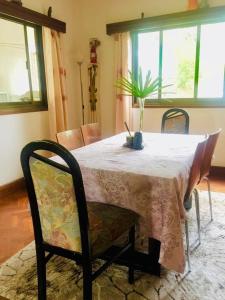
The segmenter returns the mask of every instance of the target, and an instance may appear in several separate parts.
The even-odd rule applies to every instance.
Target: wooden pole
[[[84,125],[84,120],[85,122],[84,117],[84,109],[85,109],[84,105],[83,90],[82,76],[82,72],[81,67],[83,62],[81,61],[76,62],[78,63],[79,69],[80,80],[81,96],[82,112],[82,125]]]

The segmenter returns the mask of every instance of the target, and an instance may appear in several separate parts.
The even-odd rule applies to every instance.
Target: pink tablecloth
[[[138,151],[122,147],[127,134],[123,133],[79,149],[73,150],[72,153],[79,162],[82,172],[86,196],[88,201],[99,201],[113,204],[128,208],[135,211],[141,216],[140,231],[143,236],[155,238],[161,242],[160,258],[159,262],[165,267],[179,272],[183,272],[185,267],[185,258],[183,242],[182,225],[185,216],[185,212],[183,206],[183,198],[187,187],[188,177],[197,143],[202,140],[202,136],[146,133],[143,134],[145,149]]]

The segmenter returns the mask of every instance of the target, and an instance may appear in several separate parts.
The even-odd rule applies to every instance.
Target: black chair
[[[38,300],[44,300],[47,298],[46,293],[46,265],[53,255],[58,255],[75,261],[83,267],[83,299],[88,300],[92,300],[92,281],[106,269],[114,260],[127,251],[131,258],[134,252],[135,242],[135,225],[138,220],[138,215],[130,210],[111,205],[95,202],[86,202],[82,177],[79,165],[76,160],[69,151],[62,146],[52,141],[38,141],[30,143],[23,148],[21,155],[21,162],[27,188],[31,210],[35,239],[37,264],[38,286]],[[126,243],[110,261],[109,260],[94,273],[92,273],[92,261],[105,253],[119,237],[129,232],[129,238]],[[55,162],[37,153],[40,150],[49,151],[59,156],[63,161],[64,165]],[[132,262],[130,262],[129,269],[129,282],[133,284],[134,278],[134,267]]]
[[[171,133],[184,134],[188,134],[189,132],[189,117],[187,112],[182,109],[178,108],[174,108],[167,110],[163,115],[162,119],[161,130],[162,133]]]

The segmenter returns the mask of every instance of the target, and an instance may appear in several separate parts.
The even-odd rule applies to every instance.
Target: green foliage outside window
[[[184,106],[225,106],[225,82],[224,78],[225,68],[225,44],[221,37],[225,36],[225,22],[221,22],[217,21],[208,23],[193,22],[189,25],[182,24],[175,27],[150,31],[135,31],[132,35],[133,63],[134,76],[137,76],[138,70],[141,66],[144,76],[149,69],[153,70],[154,77],[159,77],[159,87],[157,95],[153,95],[146,100],[147,105]],[[164,94],[161,93],[161,85],[163,83],[170,86]]]

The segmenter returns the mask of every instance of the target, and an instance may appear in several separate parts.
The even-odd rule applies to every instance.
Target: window
[[[44,67],[41,27],[27,23],[13,20],[0,18],[0,101],[0,113],[9,113],[29,111],[42,110],[47,108],[47,104],[46,89]]]
[[[133,62],[133,70],[137,76],[139,67],[142,68],[143,76],[150,68],[153,78],[159,77],[161,82],[161,86],[171,85],[161,91],[163,92],[158,91],[158,95],[151,97],[146,101],[147,105],[159,105],[172,106],[176,105],[183,106],[225,106],[225,42],[223,38],[225,35],[225,22],[217,22],[204,23],[203,22],[184,24],[173,26],[167,26],[167,28],[155,28],[154,31],[133,31],[132,36]]]

